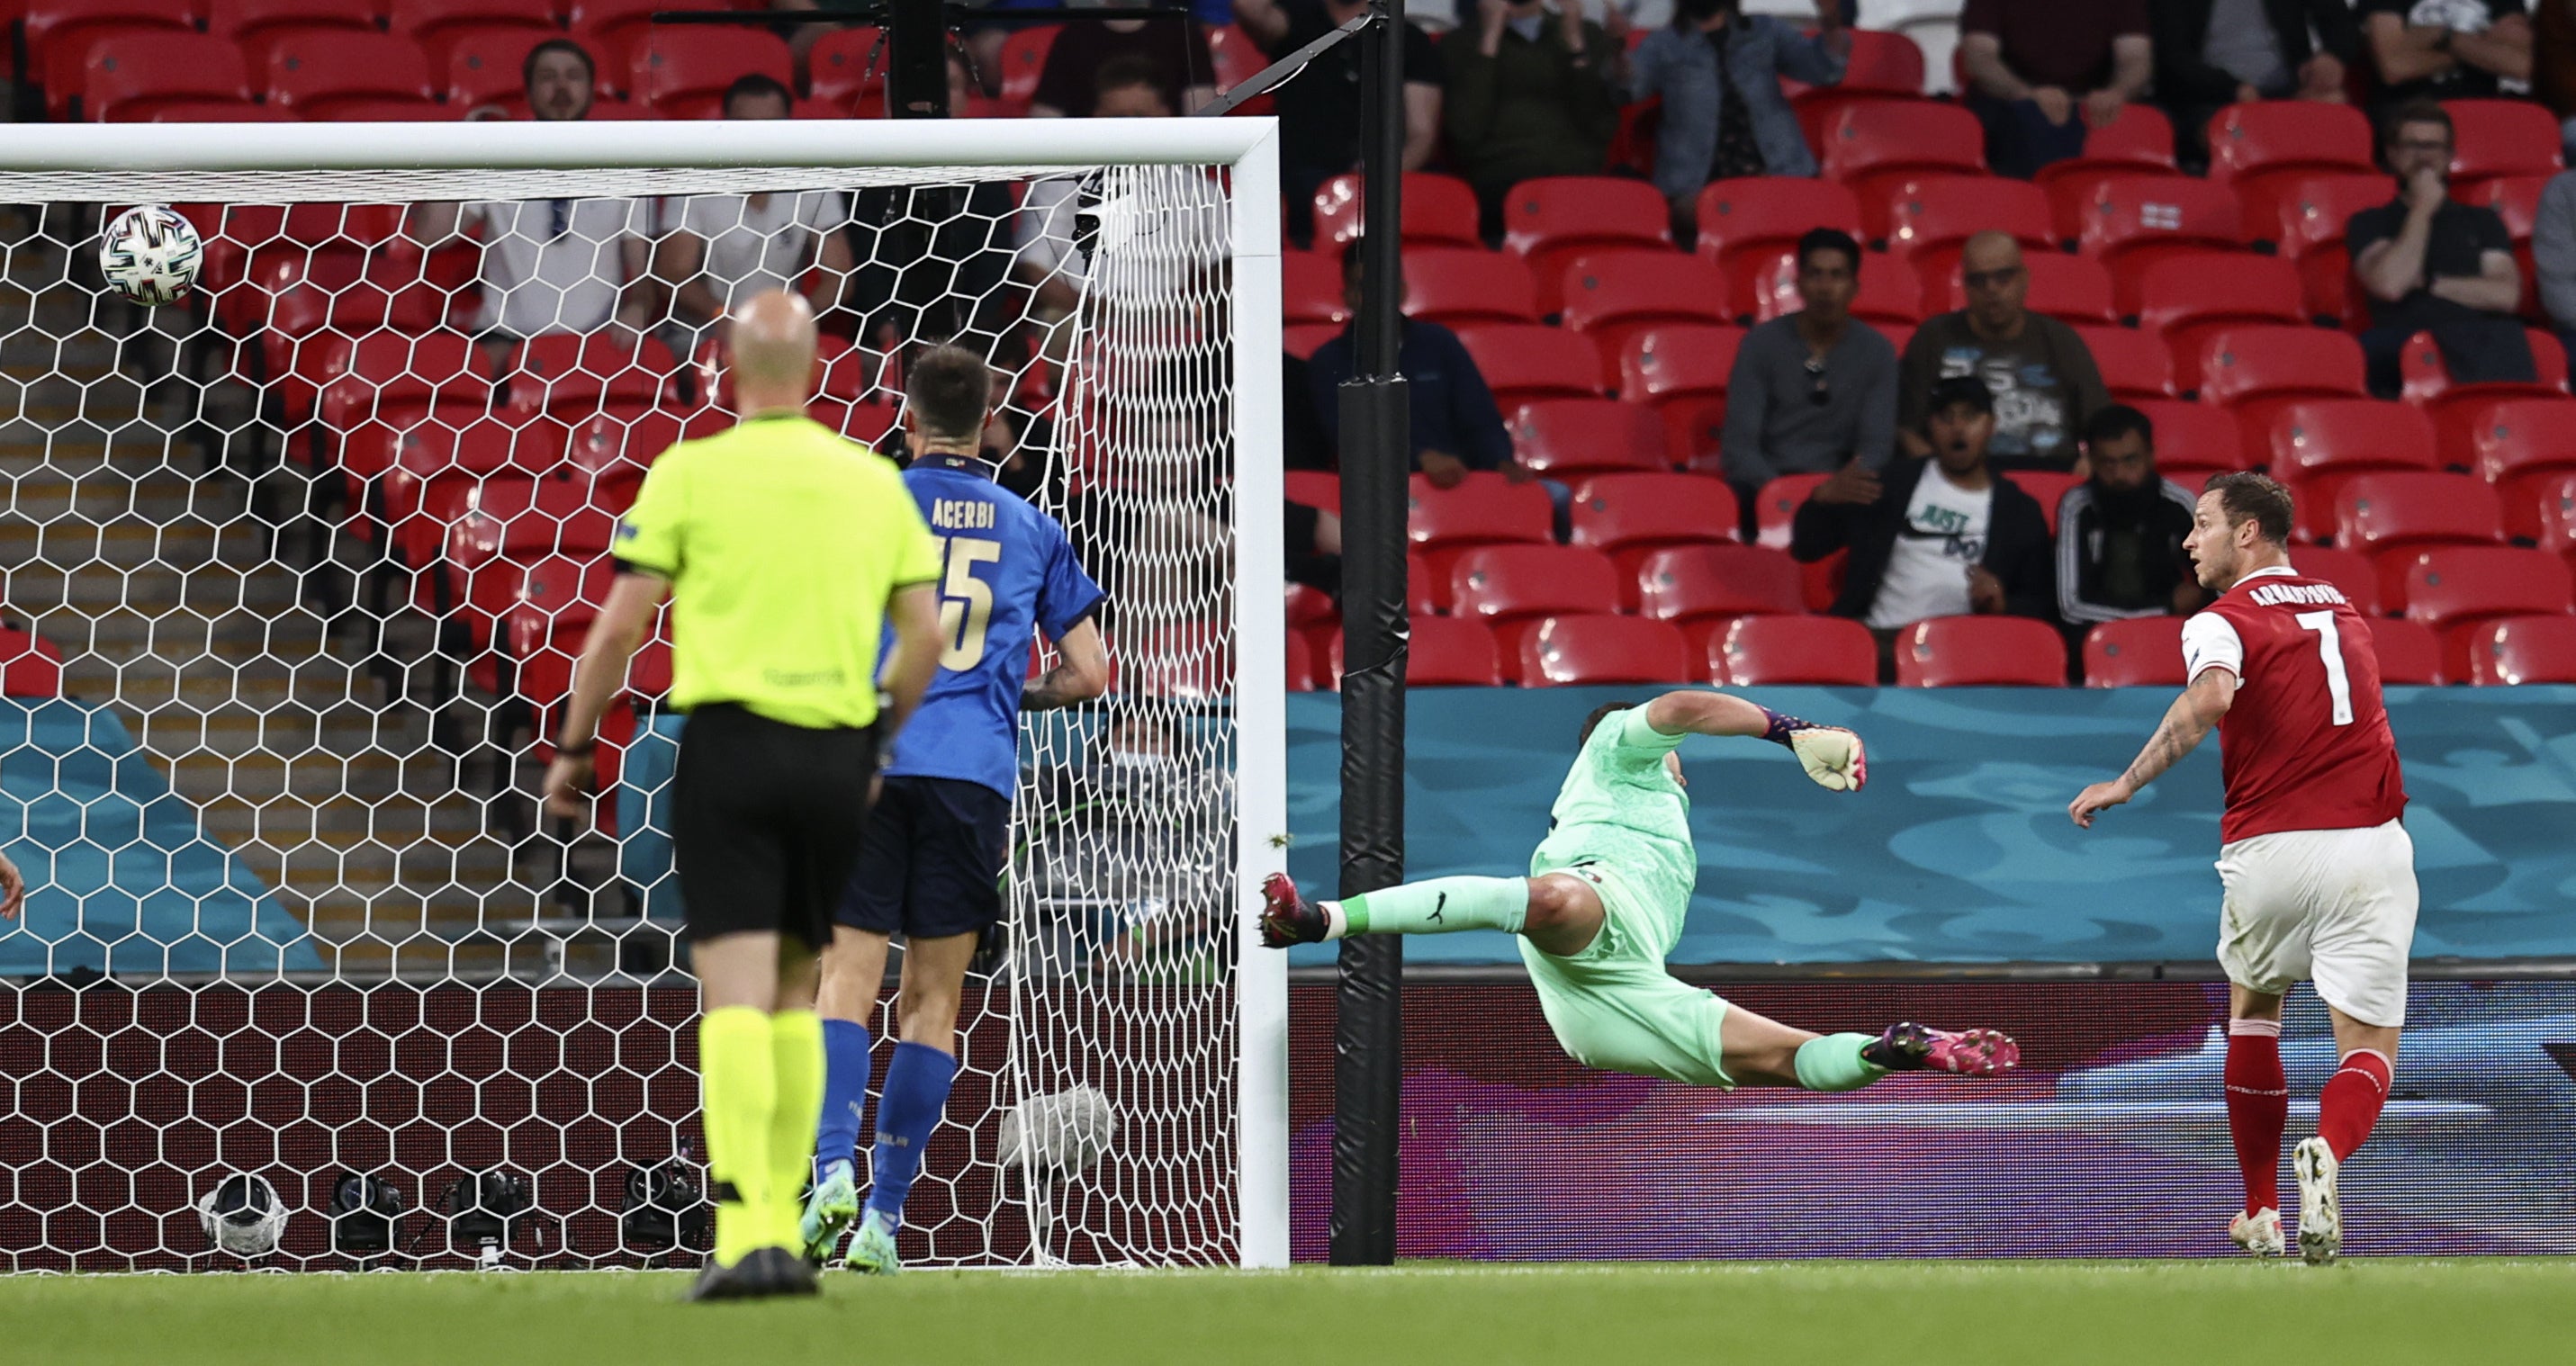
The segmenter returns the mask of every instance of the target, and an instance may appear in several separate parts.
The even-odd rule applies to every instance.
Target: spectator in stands
[[[2561,122],[2562,144],[2576,141],[2576,0],[2538,0],[2532,12],[2532,70],[2530,80],[2533,97],[2548,107]]]
[[[1995,430],[1995,397],[1984,384],[1965,376],[1943,379],[1927,397],[1934,455],[1892,461],[1884,481],[1856,461],[1820,485],[1794,516],[1792,555],[1809,563],[1848,549],[1844,586],[1831,612],[1863,621],[1880,641],[1882,682],[1894,682],[1894,639],[1904,627],[1929,618],[1970,614],[2010,614],[2054,621],[2052,548],[2043,511],[2033,498],[1989,467],[1985,446]]]
[[[1312,197],[1329,178],[1359,168],[1364,100],[1360,86],[1362,42],[1346,41],[1326,51],[1272,95],[1280,127],[1280,176],[1291,241],[1302,248],[1312,242]],[[1367,0],[1234,0],[1235,23],[1273,60],[1284,57],[1352,19],[1370,13]],[[1408,23],[1402,42],[1405,137],[1402,166],[1407,172],[1424,168],[1436,152],[1442,119],[1443,69],[1439,51],[1421,27]]]
[[[1399,364],[1408,386],[1413,467],[1438,488],[1455,487],[1472,470],[1500,470],[1518,483],[1533,476],[1515,460],[1511,441],[1493,396],[1476,363],[1453,332],[1436,323],[1406,317],[1402,329]],[[1324,343],[1310,358],[1308,368],[1316,414],[1330,440],[1341,440],[1338,389],[1356,375],[1356,335],[1361,296],[1362,244],[1354,240],[1343,250],[1343,272],[1352,321],[1343,334]]]
[[[1983,232],[1967,240],[1961,258],[1968,307],[1926,320],[1905,348],[1898,389],[1898,440],[1909,455],[1929,455],[1933,449],[1924,404],[1937,380],[1973,376],[1992,389],[1997,422],[1989,450],[1998,467],[2080,472],[2076,437],[2086,420],[2110,400],[2084,339],[2063,321],[2027,310],[2028,274],[2019,244],[2005,232]]]
[[[1967,0],[1960,17],[1960,56],[1968,84],[1965,103],[1986,125],[1988,162],[1998,174],[2027,179],[2046,164],[2082,155],[2087,128],[2112,125],[2128,102],[2143,96],[2155,71],[2146,0]]]
[[[2557,333],[2561,345],[2576,359],[2576,170],[2554,175],[2543,190],[2536,215],[2532,246],[2540,301]]]
[[[2189,615],[2209,602],[2182,544],[2193,529],[2197,496],[2157,474],[2152,424],[2137,408],[2114,404],[2092,415],[2083,429],[2090,479],[2067,490],[2059,506],[2056,551],[2057,608],[2077,660],[2085,631],[2099,622],[2164,615]]]
[[[652,225],[649,201],[606,198],[416,204],[408,235],[428,250],[447,244],[470,227],[482,229],[480,325],[492,346],[503,350],[520,338],[551,333],[588,333],[615,323],[633,340],[649,326],[655,302],[648,237]],[[548,39],[531,49],[522,67],[530,113],[537,121],[577,121],[585,118],[592,104],[594,67],[587,51],[569,39]]]
[[[1203,272],[1222,265],[1223,200],[1212,193],[1185,204],[1168,202],[1172,182],[1150,171],[1115,168],[1089,177],[1063,176],[1037,181],[1028,188],[1019,221],[1017,274],[1034,291],[1033,313],[1050,323],[1069,314],[1081,292],[1091,289],[1087,232],[1082,221],[1107,200],[1129,201],[1127,218],[1139,249],[1129,255],[1133,265],[1112,283],[1131,302],[1178,306],[1214,295],[1201,289]],[[1174,113],[1151,61],[1132,54],[1111,59],[1097,71],[1092,110],[1097,117],[1166,117]],[[1159,238],[1159,246],[1144,247],[1143,237]]]
[[[2536,375],[2525,331],[2515,315],[2522,288],[2507,226],[2492,209],[2457,202],[2449,196],[2447,179],[2455,142],[2451,118],[2438,104],[2422,101],[2398,107],[2383,123],[2382,158],[2394,175],[2399,194],[2388,204],[2355,212],[2346,233],[2354,273],[2369,298],[2371,326],[2360,334],[2374,394],[2396,399],[2402,387],[2400,360],[2407,338],[2418,331],[2431,333],[2454,382],[2531,381]]]
[[[2413,102],[2498,96],[2503,81],[2522,83],[2532,79],[2532,31],[2526,0],[2357,0],[2363,31],[2381,81],[2375,107],[2383,114]]]
[[[1479,27],[1472,39],[1463,35],[1446,45],[1446,125],[1450,155],[1477,192],[1487,241],[1502,238],[1504,198],[1515,183],[1536,177],[1600,174],[1621,116],[1613,82],[1626,23],[1612,7],[1616,33],[1584,21],[1581,7],[1570,0],[1551,17],[1545,0],[1479,0]]]
[[[1141,62],[1168,107],[1180,113],[1194,110],[1214,99],[1212,59],[1205,34],[1183,14],[1175,13],[1171,18],[1082,20],[1065,24],[1050,46],[1028,113],[1035,117],[1088,117],[1098,113],[1098,77],[1112,61]]]
[[[1892,457],[1896,411],[1897,355],[1891,343],[1873,327],[1850,317],[1863,257],[1857,240],[1836,228],[1817,228],[1798,242],[1798,289],[1804,309],[1754,327],[1743,339],[1731,374],[1721,448],[1724,474],[1752,509],[1752,494],[1772,478],[1789,473],[1830,473],[1854,463],[1875,472]]]
[[[1662,99],[1652,180],[1673,206],[1676,240],[1687,246],[1696,235],[1695,200],[1711,181],[1750,176],[1814,176],[1818,165],[1779,83],[1784,76],[1815,85],[1839,84],[1853,43],[1839,5],[1828,0],[1818,7],[1818,33],[1809,37],[1778,16],[1742,14],[1740,0],[1677,0],[1672,24],[1648,35],[1633,51],[1626,93],[1631,102]]]
[[[2360,56],[2359,27],[2348,0],[2157,0],[2152,9],[2155,95],[2175,124],[2179,154],[2189,168],[2207,165],[2207,121],[2228,104],[2292,98],[2333,103],[2345,102],[2348,66]]]
[[[733,308],[762,292],[803,288],[819,317],[840,305],[854,268],[849,245],[841,230],[850,217],[844,196],[830,190],[675,196],[664,202],[664,235],[655,250],[655,274],[665,288],[671,288],[678,325],[692,332],[676,350],[683,357],[693,352],[697,331],[725,337]],[[727,119],[787,119],[794,97],[770,76],[753,73],[738,78],[725,94],[723,109]]]

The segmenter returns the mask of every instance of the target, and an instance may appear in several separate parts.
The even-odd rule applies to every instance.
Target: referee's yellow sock
[[[779,1230],[773,1241],[801,1251],[801,1195],[809,1174],[825,1084],[826,1065],[822,1021],[811,1009],[777,1012],[769,1017],[775,1099],[770,1128],[771,1205]]]
[[[719,1263],[730,1267],[751,1251],[779,1243],[772,1203],[772,1138],[778,1090],[771,1019],[767,1013],[750,1007],[726,1007],[706,1013],[699,1029],[703,1107],[709,1171],[716,1206],[715,1255]]]

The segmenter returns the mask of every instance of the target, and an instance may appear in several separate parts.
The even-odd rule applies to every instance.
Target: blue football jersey
[[[1018,713],[1036,633],[1057,640],[1098,609],[1105,593],[1079,564],[1064,530],[1055,520],[978,472],[933,460],[919,462],[902,475],[941,550],[943,568],[938,587],[942,654],[922,705],[897,738],[887,774],[968,780],[1011,795],[1018,770]]]

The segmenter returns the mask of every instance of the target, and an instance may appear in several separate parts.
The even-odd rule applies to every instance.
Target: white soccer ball
[[[223,1178],[200,1199],[196,1207],[202,1228],[215,1248],[238,1257],[253,1258],[275,1251],[289,1215],[273,1186],[264,1177],[234,1171]]]
[[[102,235],[99,251],[100,266],[107,283],[126,298],[140,304],[156,306],[174,302],[194,285],[203,259],[203,245],[197,230],[184,216],[165,206],[147,205],[127,209],[110,222]]]

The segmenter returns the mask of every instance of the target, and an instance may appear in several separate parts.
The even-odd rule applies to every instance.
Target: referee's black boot
[[[720,1265],[711,1254],[685,1298],[689,1302],[709,1302],[750,1298],[760,1293],[752,1276],[754,1254],[745,1257],[731,1266]]]
[[[757,1296],[810,1296],[820,1293],[819,1281],[812,1266],[794,1250],[783,1247],[769,1247],[755,1250],[744,1257],[737,1270],[751,1287],[746,1293]]]

